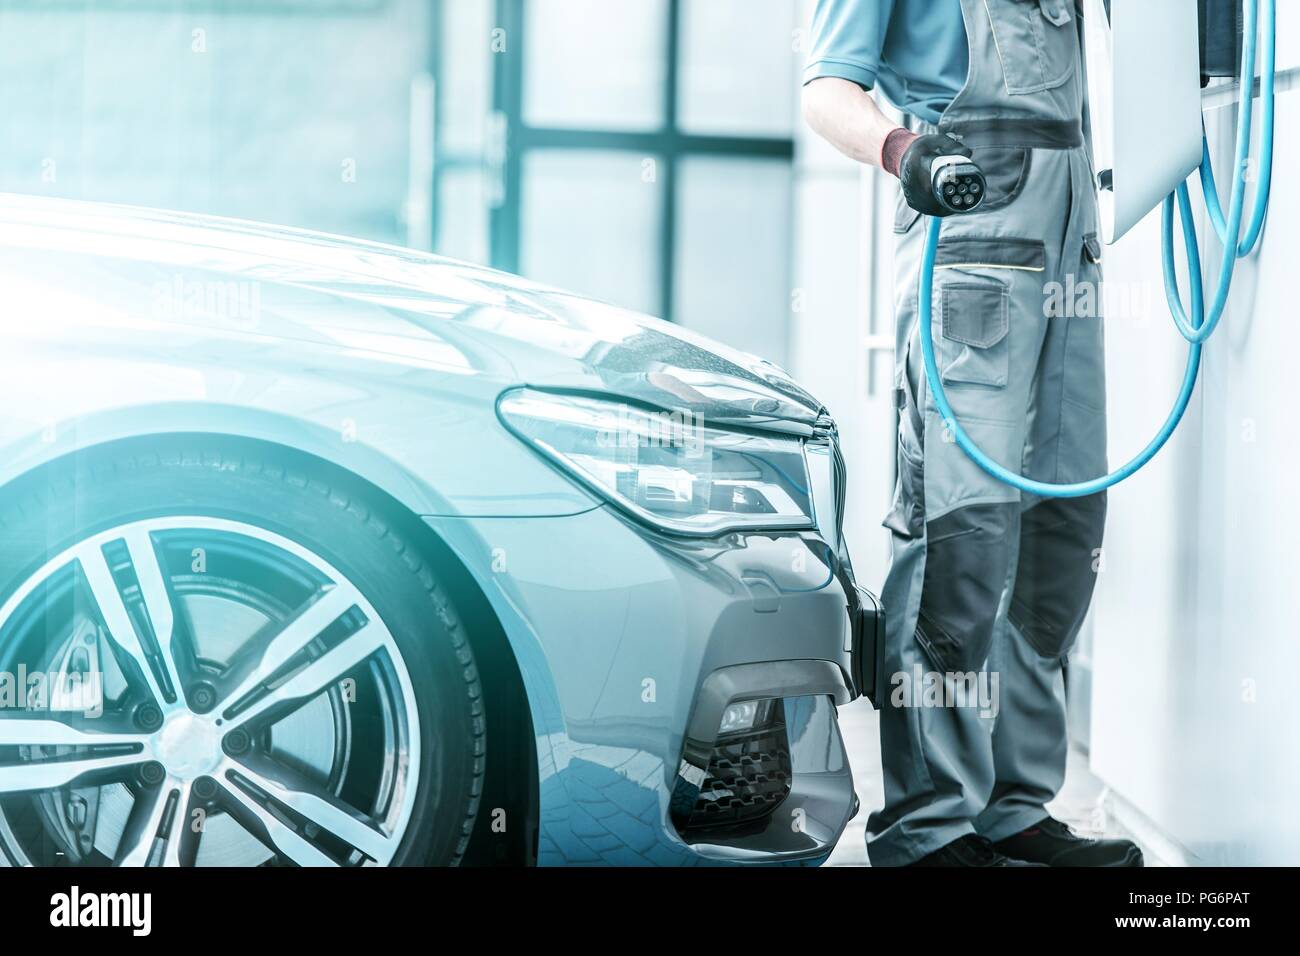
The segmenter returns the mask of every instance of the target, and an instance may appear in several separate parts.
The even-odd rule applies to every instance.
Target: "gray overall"
[[[1063,663],[1091,602],[1106,510],[1105,494],[1068,500],[1031,498],[983,473],[953,442],[928,395],[919,344],[916,301],[926,222],[900,202],[897,223],[897,328],[898,484],[886,525],[892,532],[893,560],[882,594],[888,617],[881,724],[886,806],[868,819],[868,851],[873,865],[904,865],[970,832],[1000,840],[1039,821],[1063,782],[1067,748]],[[985,205],[978,213],[945,219],[938,254],[931,322],[940,370],[953,409],[973,439],[996,460],[1037,480],[1074,483],[1106,472],[1103,338],[1097,221],[1090,162],[1082,130],[1085,87],[1076,8],[1072,0],[961,0],[971,54],[968,81],[939,124],[971,146],[990,183]]]

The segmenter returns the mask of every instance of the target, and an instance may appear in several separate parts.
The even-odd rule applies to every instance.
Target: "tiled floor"
[[[865,844],[865,827],[868,814],[884,804],[877,714],[864,698],[839,709],[839,718],[855,780],[855,786],[862,805],[857,816],[849,825],[829,860],[827,865],[868,866]],[[1086,758],[1081,752],[1071,751],[1065,785],[1057,800],[1049,805],[1049,812],[1082,833],[1113,836],[1133,836],[1119,830],[1107,816],[1104,784],[1089,772]],[[1157,862],[1148,846],[1143,847],[1149,866]]]

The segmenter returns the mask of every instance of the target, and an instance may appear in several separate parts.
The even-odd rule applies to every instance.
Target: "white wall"
[[[1300,206],[1300,191],[1288,171],[1300,157],[1300,91],[1278,95],[1278,136],[1270,217],[1258,255],[1238,263],[1230,304],[1218,332],[1205,349],[1201,386],[1181,431],[1147,471],[1112,492],[1105,562],[1095,609],[1092,766],[1122,799],[1203,864],[1295,864],[1300,861],[1300,825],[1293,810],[1300,779],[1300,708],[1292,682],[1300,672],[1300,593],[1296,544],[1300,536],[1300,499],[1294,494],[1300,458],[1288,399],[1300,346],[1295,285],[1297,231],[1292,216]],[[1151,216],[1136,235],[1122,241],[1108,256],[1107,282],[1152,286],[1154,320],[1143,323],[1108,321],[1108,362],[1112,460],[1117,461],[1146,441],[1175,392],[1185,349],[1168,321],[1160,284],[1157,218]],[[1236,109],[1223,107],[1206,115],[1220,179],[1229,178]],[[1218,276],[1220,248],[1201,223],[1207,282]]]

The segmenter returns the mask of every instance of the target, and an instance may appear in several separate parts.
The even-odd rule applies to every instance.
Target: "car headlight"
[[[709,534],[736,528],[799,528],[812,526],[813,513],[803,445],[799,438],[736,431],[708,426],[691,413],[656,410],[613,400],[519,389],[503,395],[497,406],[506,426],[568,472],[611,501],[645,521],[678,533]]]

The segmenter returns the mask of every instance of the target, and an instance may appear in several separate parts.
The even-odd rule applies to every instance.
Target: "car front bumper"
[[[688,865],[715,863],[815,863],[825,859],[858,807],[836,716],[836,706],[858,696],[875,626],[875,601],[862,604],[839,550],[820,531],[732,533],[713,539],[677,539],[634,524],[614,508],[604,505],[578,515],[520,520],[425,518],[464,558],[498,612],[524,678],[537,741],[540,796],[538,858],[540,864]],[[719,719],[727,705],[744,700],[780,700],[787,750],[788,790],[769,811],[737,825],[691,825],[687,804],[720,748]]]

